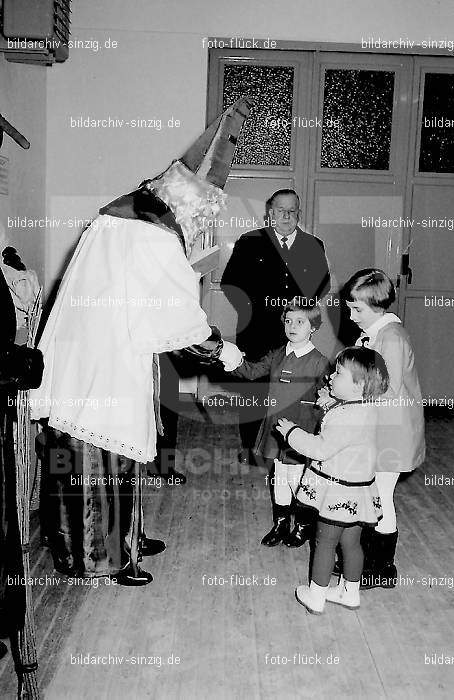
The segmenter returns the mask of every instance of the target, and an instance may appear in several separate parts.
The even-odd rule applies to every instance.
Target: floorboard
[[[98,585],[75,585],[53,573],[50,552],[41,545],[36,513],[32,521],[32,576],[49,577],[46,584],[33,587],[39,654],[39,679],[43,698],[56,700],[88,697],[122,699],[191,699],[358,698],[377,699],[452,698],[454,664],[431,662],[443,655],[454,662],[454,486],[432,484],[433,477],[453,477],[454,423],[452,412],[427,414],[428,455],[424,466],[399,483],[396,500],[400,535],[397,551],[399,585],[393,590],[364,590],[358,612],[327,604],[324,616],[311,616],[295,601],[294,587],[307,581],[309,551],[307,545],[298,550],[262,547],[259,542],[271,525],[271,510],[265,469],[238,465],[236,459],[239,443],[235,412],[211,407],[202,413],[189,403],[182,403],[177,467],[188,474],[187,486],[168,486],[156,479],[147,489],[144,500],[147,535],[164,539],[168,549],[141,564],[155,576],[152,584],[138,590],[107,585],[102,578]],[[10,655],[0,662],[0,697],[14,699],[17,685]],[[81,664],[86,655],[109,657],[109,664]]]

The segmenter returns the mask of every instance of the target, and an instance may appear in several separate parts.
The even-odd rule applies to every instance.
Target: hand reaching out
[[[224,370],[229,372],[234,370],[241,365],[243,361],[243,354],[236,345],[230,342],[223,340],[223,347],[219,358],[224,365]]]
[[[285,418],[280,418],[276,426],[276,430],[285,438],[289,431],[292,427],[296,426],[297,425],[293,422]]]
[[[324,386],[318,390],[318,397],[316,401],[316,405],[323,409],[325,411],[327,411],[329,407],[335,403],[336,399],[332,397],[329,391],[329,386]]]

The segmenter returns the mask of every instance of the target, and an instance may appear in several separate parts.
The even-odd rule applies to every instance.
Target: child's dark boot
[[[261,544],[270,547],[275,546],[287,540],[290,532],[290,506],[283,506],[275,504],[274,509],[274,524],[272,529],[265,535],[261,541]]]

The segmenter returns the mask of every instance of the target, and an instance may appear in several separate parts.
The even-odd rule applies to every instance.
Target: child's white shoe
[[[326,595],[328,590],[328,586],[322,587],[318,585],[313,581],[311,581],[310,586],[298,586],[295,591],[295,595],[298,602],[304,606],[310,614],[322,614],[324,609]]]
[[[326,600],[333,603],[338,604],[353,610],[358,609],[360,606],[359,582],[353,582],[347,581],[341,576],[338,585],[329,589],[326,594]]]

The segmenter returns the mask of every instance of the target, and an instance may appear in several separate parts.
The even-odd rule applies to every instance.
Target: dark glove
[[[8,246],[2,250],[3,263],[19,271],[25,271],[26,267],[22,261],[15,248]]]
[[[3,349],[0,353],[0,384],[15,384],[17,389],[24,390],[38,388],[41,382],[44,368],[43,356],[40,350],[30,348],[25,345],[11,345],[7,350]]]
[[[182,349],[182,355],[186,355],[195,359],[201,364],[210,365],[218,361],[222,350],[223,344],[220,332],[215,326],[211,327],[212,332],[209,338],[200,344],[192,345]]]

